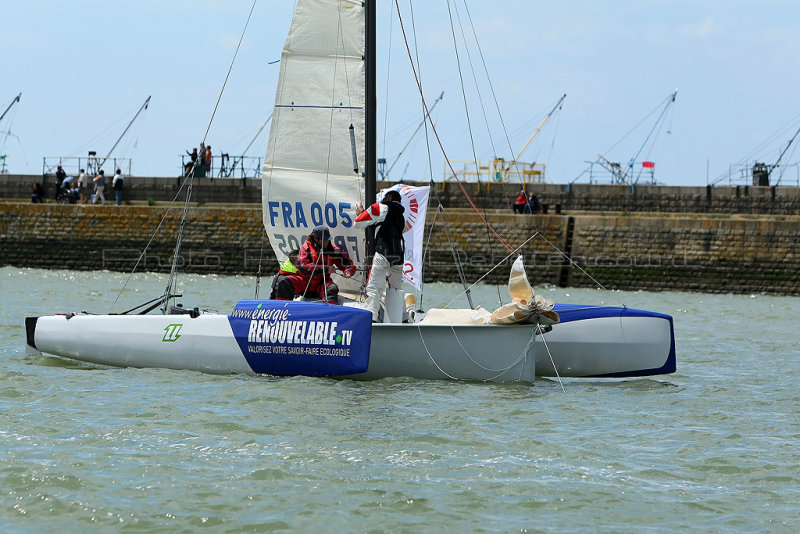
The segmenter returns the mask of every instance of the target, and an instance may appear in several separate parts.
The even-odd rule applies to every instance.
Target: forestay
[[[363,3],[346,0],[299,0],[282,55],[274,112],[262,173],[263,222],[278,261],[283,261],[291,250],[298,249],[314,226],[325,226],[330,229],[334,243],[345,250],[360,268],[364,263],[363,236],[353,226],[355,207],[364,197],[364,176],[361,168],[364,164],[365,106],[364,64],[365,44],[365,23]],[[354,170],[354,152],[359,168]]]

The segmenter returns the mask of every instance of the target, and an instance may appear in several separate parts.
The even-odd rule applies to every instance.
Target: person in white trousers
[[[403,299],[402,284],[403,279],[404,247],[403,233],[405,228],[404,208],[401,203],[401,197],[398,191],[392,190],[387,192],[381,202],[373,204],[359,213],[355,221],[355,227],[361,228],[373,225],[378,225],[375,238],[375,252],[366,290],[367,296],[365,307],[373,313],[373,323],[378,321],[381,301],[388,277],[389,286],[386,297],[386,308],[383,322],[402,322]]]
[[[101,205],[104,204],[105,200],[104,196],[105,180],[104,170],[100,170],[98,175],[94,178],[95,188],[95,198],[93,203],[97,203],[99,201]]]

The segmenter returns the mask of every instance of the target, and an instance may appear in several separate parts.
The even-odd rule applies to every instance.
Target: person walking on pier
[[[98,175],[94,178],[95,188],[95,197],[93,203],[95,204],[99,201],[101,205],[104,205],[105,200],[104,195],[105,181],[104,170],[101,169]]]
[[[79,188],[80,204],[86,204],[91,196],[90,190],[91,182],[84,169],[80,169],[80,171],[77,184]]]

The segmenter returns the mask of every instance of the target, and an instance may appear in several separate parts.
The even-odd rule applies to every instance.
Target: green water
[[[647,532],[800,532],[800,404],[796,378],[800,373],[800,345],[797,334],[800,299],[788,297],[609,292],[544,288],[540,292],[560,302],[621,304],[673,314],[677,339],[678,373],[666,376],[624,380],[566,380],[564,393],[557,382],[539,379],[533,387],[397,379],[363,382],[324,379],[217,376],[169,370],[111,369],[24,353],[24,316],[76,310],[108,312],[127,275],[0,268],[0,532],[197,532]],[[180,281],[186,304],[229,311],[238,299],[253,297],[252,278],[185,276]],[[135,275],[114,309],[119,312],[163,291],[163,275]],[[433,285],[426,288],[426,305],[447,303],[457,289],[452,285]],[[490,308],[497,300],[496,288],[476,288],[474,300]]]

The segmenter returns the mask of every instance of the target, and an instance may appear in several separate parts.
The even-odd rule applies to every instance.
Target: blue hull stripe
[[[228,318],[236,340],[246,360],[254,372],[279,376],[336,376],[363,373],[368,369],[371,340],[372,314],[368,310],[311,302],[261,300],[249,299],[240,301]]]

